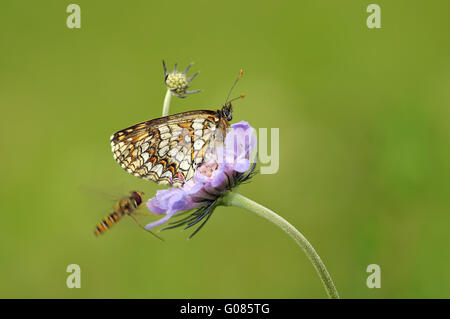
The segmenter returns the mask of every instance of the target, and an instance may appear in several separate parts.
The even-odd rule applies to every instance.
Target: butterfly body
[[[223,142],[227,129],[232,118],[232,107],[230,101],[219,110],[215,111],[209,110],[189,111],[154,119],[137,124],[117,132],[111,136],[111,145],[114,157],[121,166],[130,173],[141,178],[154,181],[161,184],[170,184],[174,186],[180,186],[193,177],[196,167],[205,161],[207,156],[217,142]]]

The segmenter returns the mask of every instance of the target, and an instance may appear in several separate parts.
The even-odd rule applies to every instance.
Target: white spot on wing
[[[172,136],[171,133],[162,133],[161,135],[161,139],[164,140],[168,139]]]
[[[127,147],[128,146],[124,143],[122,142],[118,144],[119,149],[122,154],[124,151]]]
[[[159,145],[159,148],[162,148],[166,146],[167,144],[168,146],[169,140],[167,139],[162,141],[161,141]]]
[[[177,128],[179,129],[176,129],[172,131],[172,135],[178,136],[182,133],[183,129],[181,128]]]
[[[161,175],[161,177],[165,177],[172,178],[172,175],[171,171],[167,170],[168,171],[164,172],[165,173]]]
[[[198,151],[199,150],[200,150],[205,143],[202,139],[199,139],[195,141],[194,144],[194,150]]]
[[[159,164],[155,166],[150,170],[154,172],[159,176],[162,174],[163,166],[162,164]]]
[[[196,164],[198,164],[202,162],[202,158],[200,157],[196,157],[194,161],[195,161]]]
[[[158,153],[159,153],[159,156],[163,156],[168,152],[169,148],[169,146],[164,146],[166,147],[161,148]]]
[[[183,170],[188,170],[190,167],[190,165],[188,161],[186,160],[185,160],[181,162],[180,167]]]
[[[190,169],[187,174],[185,178],[187,180],[191,179],[194,173],[194,170],[192,169]]]
[[[152,162],[148,162],[144,165],[147,167],[148,171],[150,171],[153,165]]]
[[[178,162],[179,160],[179,162],[183,160],[184,156],[185,155],[181,152],[179,152],[175,155],[177,156],[175,157]]]
[[[149,147],[149,143],[144,143],[143,145],[142,143],[141,150],[142,153],[146,151]]]
[[[163,126],[159,128],[160,135],[161,134],[169,132],[169,127],[167,126]]]
[[[149,159],[149,153],[147,152],[145,152],[141,154],[141,157],[144,163],[148,161],[147,160]]]
[[[168,153],[168,155],[172,157],[176,155],[178,153],[178,149],[174,148],[172,148]]]

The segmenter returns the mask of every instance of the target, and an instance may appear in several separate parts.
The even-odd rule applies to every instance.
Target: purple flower
[[[233,188],[252,177],[256,164],[256,158],[254,154],[257,142],[254,128],[244,121],[231,125],[231,129],[228,131],[223,145],[217,145],[206,161],[197,168],[192,179],[188,180],[181,188],[172,188],[157,191],[156,196],[148,200],[147,205],[148,209],[156,214],[166,215],[157,221],[146,225],[147,230],[163,224],[178,213],[194,209],[198,210],[183,219],[177,221],[164,229],[172,228],[184,225],[188,228],[195,225],[205,218],[205,220],[190,237],[194,235],[204,224],[208,220],[214,209],[218,204],[220,198]]]

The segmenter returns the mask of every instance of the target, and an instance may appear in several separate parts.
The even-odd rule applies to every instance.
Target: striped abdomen
[[[100,223],[98,223],[94,231],[95,235],[99,236],[99,235],[104,233],[105,232],[110,228],[118,221],[123,217],[123,214],[117,212],[113,212],[102,220]]]

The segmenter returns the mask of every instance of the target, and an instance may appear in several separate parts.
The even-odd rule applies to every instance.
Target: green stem
[[[339,299],[339,296],[334,284],[325,266],[313,247],[301,233],[287,221],[283,218],[267,208],[237,193],[231,192],[223,198],[224,205],[240,207],[248,210],[270,221],[279,227],[287,233],[304,251],[314,266],[318,274],[321,279],[329,297],[333,299]]]
[[[164,101],[162,115],[164,117],[169,115],[169,111],[170,105],[172,94],[170,90],[168,89],[165,96]]]

